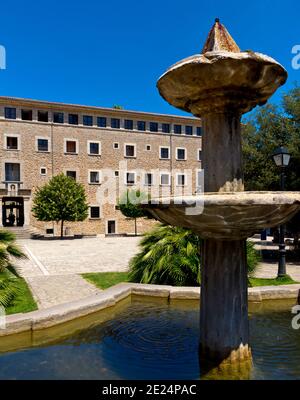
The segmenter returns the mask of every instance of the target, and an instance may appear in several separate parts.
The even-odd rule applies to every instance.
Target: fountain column
[[[206,359],[237,361],[251,357],[249,345],[247,278],[246,240],[225,241],[205,239],[202,246],[201,287],[200,338],[200,356]],[[224,112],[213,112],[203,116],[202,160],[204,169],[205,192],[231,192],[244,190],[243,180],[240,113]]]

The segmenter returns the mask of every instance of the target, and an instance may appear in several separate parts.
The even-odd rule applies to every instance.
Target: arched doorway
[[[2,222],[3,226],[23,226],[24,224],[24,201],[23,197],[3,197],[2,200]]]

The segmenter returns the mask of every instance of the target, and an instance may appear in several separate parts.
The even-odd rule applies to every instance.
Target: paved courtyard
[[[123,272],[128,270],[129,259],[138,251],[138,244],[141,239],[140,237],[120,237],[108,238],[86,238],[78,240],[58,240],[54,241],[38,240],[19,240],[18,242],[27,255],[29,259],[17,261],[17,270],[27,281],[38,304],[39,308],[44,308],[80,299],[101,292],[96,287],[82,278],[79,274],[91,272]],[[262,262],[256,273],[256,277],[269,278],[275,278],[277,274],[277,262]],[[287,267],[287,272],[295,281],[300,281],[300,265],[289,263]],[[264,248],[258,240],[258,248]],[[268,247],[273,245],[268,243]]]

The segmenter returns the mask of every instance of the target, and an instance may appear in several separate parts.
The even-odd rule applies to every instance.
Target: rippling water
[[[186,379],[199,379],[201,372],[198,359],[199,311],[195,306],[180,306],[155,303],[134,303],[117,315],[114,319],[76,333],[66,338],[57,340],[49,344],[29,348],[0,355],[0,379]],[[293,330],[291,326],[291,312],[288,306],[277,309],[276,302],[270,307],[252,309],[250,315],[251,342],[253,355],[253,367],[250,373],[251,379],[300,379],[300,330]]]

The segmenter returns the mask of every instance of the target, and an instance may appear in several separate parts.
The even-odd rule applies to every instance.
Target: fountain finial
[[[212,51],[223,51],[236,52],[240,52],[240,50],[236,43],[223,24],[221,24],[219,18],[215,18],[215,23],[211,29],[209,33],[206,41],[202,50],[202,54]]]

